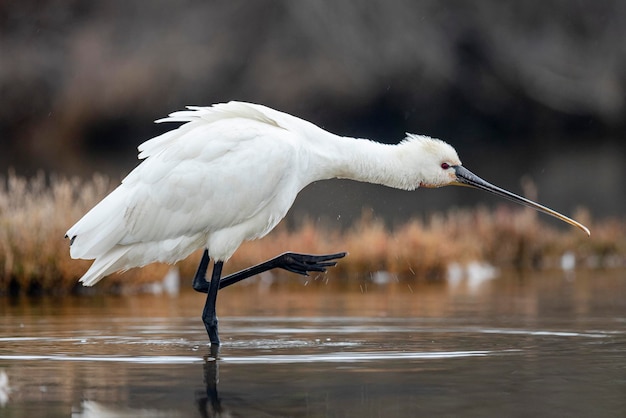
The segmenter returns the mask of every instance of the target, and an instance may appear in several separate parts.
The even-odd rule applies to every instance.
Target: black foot
[[[275,267],[281,268],[301,275],[308,276],[310,272],[325,272],[328,267],[334,267],[338,262],[334,260],[345,257],[347,253],[346,252],[324,255],[317,255],[294,253],[289,252],[280,255],[274,259],[276,264]]]

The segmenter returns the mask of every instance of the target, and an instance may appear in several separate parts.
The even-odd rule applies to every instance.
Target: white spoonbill
[[[184,122],[178,128],[147,141],[139,146],[139,158],[144,160],[115,189],[68,230],[71,258],[96,259],[80,280],[86,286],[91,286],[110,273],[156,262],[172,263],[185,258],[200,247],[205,249],[193,283],[194,290],[208,294],[202,317],[211,343],[219,346],[218,327],[215,306],[218,289],[270,269],[281,268],[304,275],[311,271],[324,271],[346,254],[315,255],[288,253],[221,279],[222,268],[243,241],[261,238],[271,231],[287,213],[300,190],[314,181],[335,178],[345,178],[407,190],[450,185],[462,185],[483,189],[553,216],[589,233],[585,226],[553,210],[490,184],[464,168],[454,148],[443,141],[424,136],[409,134],[397,145],[382,144],[368,140],[337,136],[306,121],[261,105],[239,102],[230,102],[206,107],[189,107],[156,122]],[[210,283],[205,278],[210,256],[215,261]]]

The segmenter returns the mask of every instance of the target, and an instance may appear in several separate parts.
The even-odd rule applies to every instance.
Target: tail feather
[[[122,193],[119,187],[106,197],[86,214],[73,226],[67,231],[66,235],[70,240],[70,254],[73,259],[93,259],[110,250],[113,246],[117,244],[124,234],[123,224],[123,217],[119,215],[124,213],[124,198]]]
[[[98,282],[105,276],[121,269],[127,268],[126,263],[127,265],[126,255],[130,248],[126,246],[115,246],[110,250],[97,258],[85,274],[81,277],[80,282],[85,286],[91,286]]]

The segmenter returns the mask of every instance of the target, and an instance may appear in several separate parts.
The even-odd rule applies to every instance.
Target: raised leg
[[[254,266],[229,275],[221,279],[219,283],[219,289],[226,287],[253,276],[275,268],[281,268],[302,275],[308,276],[310,271],[323,272],[329,267],[335,266],[337,262],[333,260],[345,257],[346,252],[324,255],[317,255],[294,253],[287,252],[269,260]],[[208,252],[205,250],[196,274],[193,280],[193,289],[204,294],[209,291],[210,283],[206,281],[205,277],[209,259]]]
[[[294,253],[288,252],[280,255],[274,258],[244,270],[228,275],[220,280],[220,289],[226,287],[253,276],[275,268],[281,268],[301,275],[308,276],[310,272],[325,272],[328,267],[332,267],[338,263],[334,260],[345,257],[345,252],[323,255],[317,255]]]

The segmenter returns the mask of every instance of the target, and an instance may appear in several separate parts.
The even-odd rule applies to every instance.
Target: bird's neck
[[[383,185],[396,188],[411,190],[416,188],[418,184],[414,180],[414,175],[405,162],[406,158],[403,154],[403,144],[395,145],[384,144],[364,139],[337,136],[330,133],[317,141],[311,154],[312,158],[320,160],[309,166],[321,168],[314,174],[315,180],[334,178],[342,178]]]

